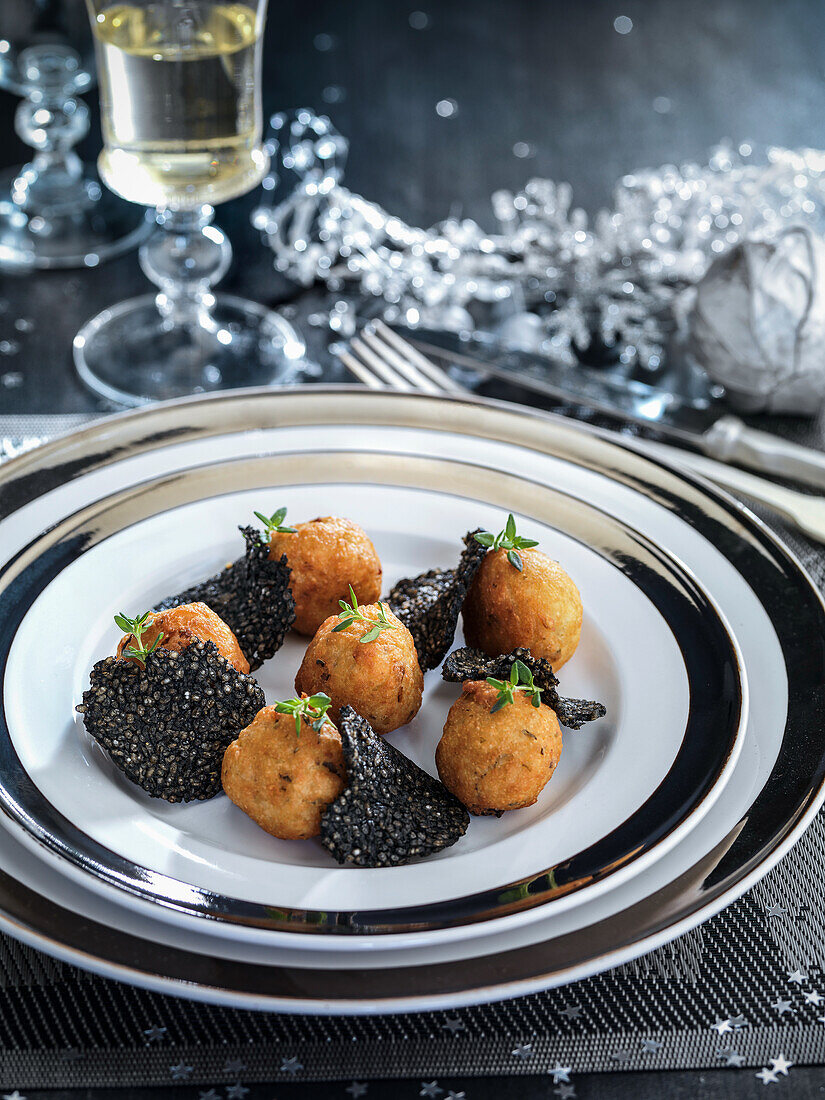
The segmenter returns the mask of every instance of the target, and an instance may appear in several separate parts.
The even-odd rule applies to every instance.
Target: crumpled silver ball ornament
[[[772,240],[746,240],[715,260],[696,288],[696,299],[689,323],[691,352],[712,379],[724,386],[731,403],[741,411],[815,415],[825,400],[825,241],[811,229],[800,225],[781,232]]]

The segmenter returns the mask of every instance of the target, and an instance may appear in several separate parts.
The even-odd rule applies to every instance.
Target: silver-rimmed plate
[[[386,424],[352,426],[343,419],[333,425],[280,424],[267,440],[250,432],[226,434],[220,444],[232,457],[213,458],[214,439],[162,446],[160,477],[137,464],[125,484],[58,519],[67,489],[54,490],[46,506],[53,525],[25,546],[25,558],[0,577],[0,597],[16,609],[0,629],[0,653],[5,665],[0,752],[0,805],[25,836],[90,877],[90,887],[108,885],[176,916],[207,918],[228,936],[263,931],[330,939],[410,934],[463,938],[467,927],[510,917],[511,924],[532,920],[547,905],[560,912],[615,886],[663,856],[707,813],[733,771],[746,719],[746,691],[739,652],[715,603],[681,562],[644,533],[593,503],[602,477],[568,470],[564,492],[551,471],[517,472],[522,450],[477,439],[466,457],[467,437],[388,431]],[[535,806],[495,818],[474,818],[465,837],[437,857],[397,869],[338,868],[318,842],[281,842],[262,831],[225,798],[175,807],[150,797],[121,775],[72,719],[94,661],[112,652],[119,636],[112,617],[125,606],[136,615],[176,589],[214,572],[239,552],[237,526],[258,511],[286,505],[297,519],[335,510],[363,524],[385,564],[386,584],[455,559],[467,529],[500,527],[507,512],[576,578],[587,610],[582,644],[563,674],[565,691],[607,702],[608,718],[566,738],[561,765]],[[420,716],[389,739],[431,773],[445,715],[459,690],[430,674]],[[296,637],[257,674],[269,701],[290,696],[306,642]],[[60,648],[43,661],[40,647],[59,622]],[[325,398],[318,394],[312,402],[323,418]]]
[[[573,482],[576,470],[594,474],[610,483],[610,498],[615,511],[620,512],[623,493],[641,508],[645,499],[661,511],[663,523],[661,545],[668,545],[665,516],[684,525],[693,533],[683,532],[682,557],[695,558],[696,546],[690,545],[692,539],[709,544],[701,529],[703,519],[713,524],[714,538],[721,546],[707,560],[718,554],[718,565],[731,560],[726,554],[721,534],[728,529],[738,542],[736,563],[748,546],[753,552],[759,543],[764,543],[756,556],[767,563],[772,557],[784,562],[785,575],[793,578],[800,604],[809,604],[807,626],[816,625],[821,633],[821,607],[804,578],[756,524],[734,507],[686,481],[600,439],[591,433],[548,421],[469,402],[450,403],[382,396],[375,400],[339,393],[334,400],[340,421],[348,422],[347,413],[364,424],[378,416],[400,424],[413,433],[434,431],[428,425],[436,418],[436,431],[445,441],[448,434],[468,440],[477,437],[471,422],[474,418],[485,439],[485,448],[491,452],[497,445],[518,446],[535,467],[541,454],[546,454],[564,467]],[[318,410],[304,397],[299,405],[294,394],[252,400],[248,395],[226,400],[219,416],[225,429],[236,412],[249,417],[256,404],[264,415],[264,424],[279,420],[281,432],[287,429],[283,421],[293,414],[312,424]],[[100,431],[121,433],[119,441],[125,461],[131,461],[139,455],[157,453],[149,439],[159,430],[165,430],[161,419],[174,411],[168,409],[140,415],[153,422],[146,424],[148,434],[134,451],[129,448],[128,435],[136,417],[123,418]],[[174,412],[189,425],[181,437],[194,440],[210,434],[213,442],[222,434],[207,426],[210,416],[200,417],[206,407],[215,410],[216,401],[180,404]],[[763,610],[768,631],[773,632],[780,655],[789,639],[774,625],[766,604],[761,599],[755,600]],[[11,471],[17,475],[10,484],[17,494],[34,472],[30,461],[18,465]],[[363,986],[364,997],[380,997],[378,971],[371,971]],[[727,586],[734,578],[723,570],[716,579]],[[413,996],[425,996],[414,981],[406,992]],[[92,458],[86,469],[88,476],[95,476],[96,461]],[[45,459],[41,471],[49,471],[49,459],[47,454],[38,457]],[[305,976],[302,982],[306,989],[313,987],[313,979]],[[176,433],[171,416],[166,422],[165,428]],[[62,457],[71,459],[70,450],[79,441],[73,441]],[[269,967],[269,981],[277,981],[276,971]],[[781,701],[785,681],[776,684]],[[435,985],[440,989],[447,989],[442,976]],[[457,967],[454,981],[460,972],[469,973],[466,967]],[[31,519],[23,509],[17,519]],[[93,450],[99,456],[103,439]],[[773,547],[773,554],[766,553],[764,547]],[[544,972],[539,980],[547,981],[549,976]],[[808,786],[808,802],[814,788]],[[691,573],[697,563],[689,561]],[[744,585],[753,594],[755,586]],[[742,577],[735,567],[731,573]],[[343,995],[345,986],[341,985],[338,992]],[[809,631],[809,639],[818,635]],[[776,851],[778,840],[770,850]],[[252,415],[249,426],[256,422]],[[151,419],[160,416],[161,422]]]

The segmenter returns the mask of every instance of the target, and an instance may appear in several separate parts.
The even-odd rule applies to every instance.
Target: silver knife
[[[687,444],[720,461],[738,464],[774,477],[789,478],[817,489],[825,489],[825,454],[748,426],[711,397],[692,401],[634,380],[619,380],[586,367],[573,368],[552,359],[501,348],[499,344],[465,340],[454,333],[401,329],[405,337],[427,356],[521,386],[539,394],[647,427],[682,444]]]

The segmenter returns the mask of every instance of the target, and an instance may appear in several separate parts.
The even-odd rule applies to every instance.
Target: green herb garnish
[[[164,633],[159,633],[153,642],[147,647],[142,644],[142,636],[150,624],[151,612],[146,612],[133,620],[121,613],[113,617],[117,626],[127,634],[133,637],[135,641],[135,646],[130,645],[125,648],[123,652],[124,657],[136,659],[144,668],[146,657],[155,651],[161,643],[164,637]]]
[[[302,721],[307,723],[314,731],[318,732],[326,722],[331,722],[327,716],[327,712],[331,704],[331,698],[324,693],[318,693],[306,698],[294,698],[274,704],[274,709],[279,713],[290,714],[294,716],[296,734],[300,735]]]
[[[274,533],[296,533],[296,529],[283,524],[287,511],[287,507],[281,507],[272,516],[267,517],[260,512],[255,511],[254,514],[258,520],[262,523],[267,534],[271,535]]]
[[[539,708],[541,704],[541,689],[534,682],[531,670],[521,660],[517,659],[513,662],[506,682],[489,676],[485,681],[498,690],[498,698],[490,713],[495,713],[507,705],[514,703],[516,691],[520,691],[527,695],[535,708]]]
[[[523,561],[517,550],[531,548],[537,546],[539,541],[521,537],[516,534],[516,526],[513,514],[510,512],[505,528],[495,536],[491,533],[485,531],[476,533],[474,537],[477,542],[483,546],[493,550],[503,549],[507,550],[507,560],[519,571],[523,571]]]
[[[343,631],[357,621],[371,624],[370,628],[360,639],[360,643],[369,643],[375,640],[383,630],[394,629],[396,624],[389,621],[386,614],[386,608],[383,603],[379,603],[378,622],[364,615],[358,604],[357,598],[351,584],[349,588],[352,603],[350,604],[343,600],[338,601],[341,610],[340,623],[333,628],[333,632]]]

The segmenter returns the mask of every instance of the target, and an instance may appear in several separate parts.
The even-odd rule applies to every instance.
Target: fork
[[[350,343],[349,350],[341,350],[338,354],[345,367],[367,387],[375,390],[388,389],[405,392],[420,392],[436,395],[467,395],[473,392],[459,383],[380,320],[369,323]],[[638,438],[628,439],[622,437],[621,442],[646,454],[690,471],[769,508],[813,540],[825,543],[825,499],[785,488],[766,479],[710,458],[664,444]],[[479,362],[478,371],[483,375],[483,364]]]

